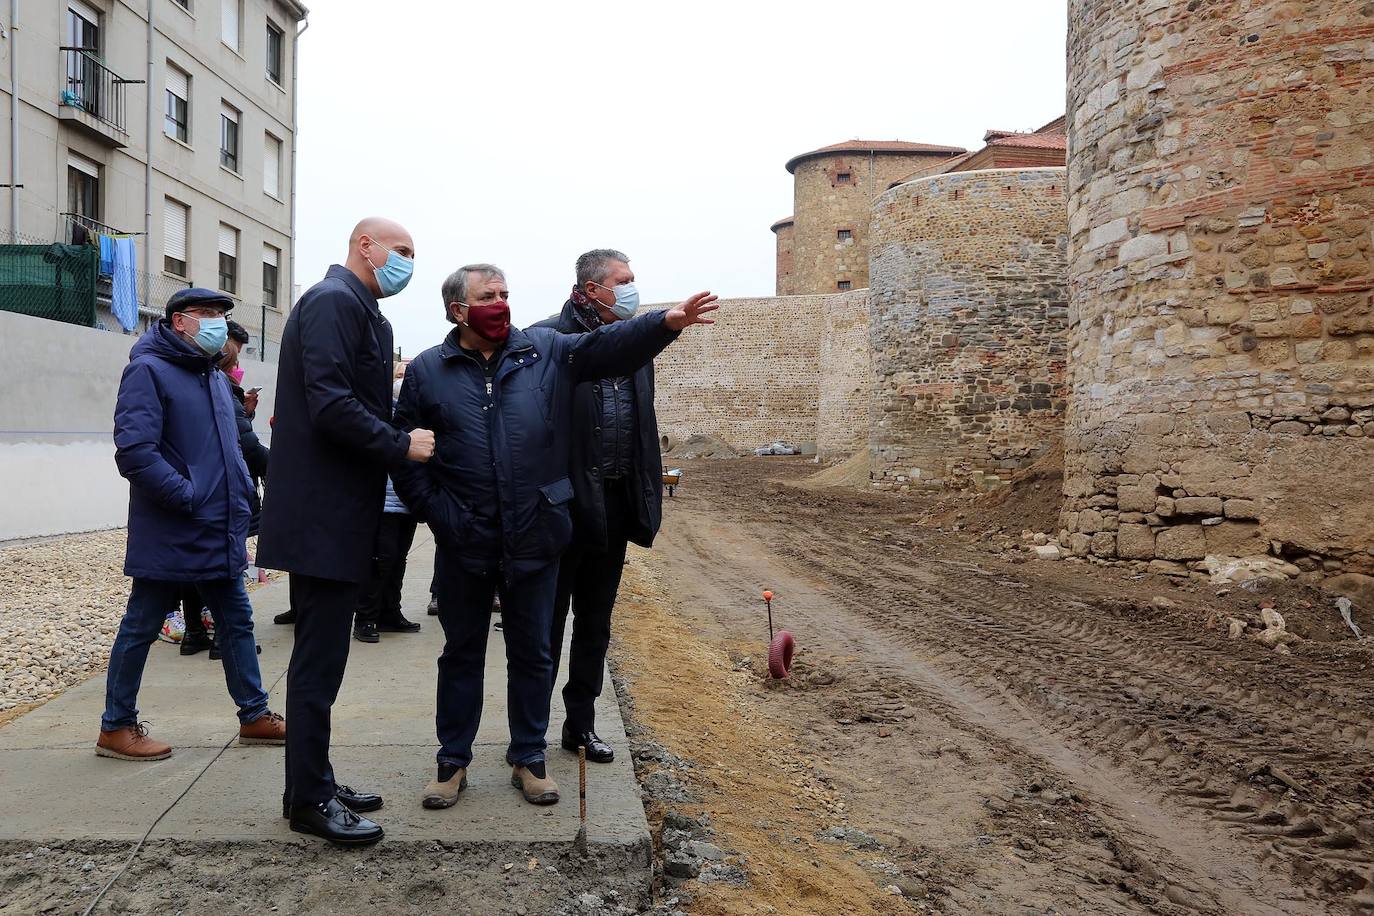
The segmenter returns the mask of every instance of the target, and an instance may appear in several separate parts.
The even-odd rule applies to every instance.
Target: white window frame
[[[243,5],[242,0],[221,0],[222,13],[221,18],[221,42],[236,53],[240,53],[242,46],[243,22]],[[232,26],[232,43],[230,32]]]
[[[281,164],[284,145],[282,140],[269,132],[264,133],[264,154],[263,185],[264,193],[276,199],[281,200]],[[269,178],[273,179],[269,186]]]
[[[169,196],[165,196],[163,212],[164,217],[163,226],[164,272],[186,279],[190,276],[189,263],[191,212],[189,205]],[[176,257],[174,244],[175,236],[169,229],[174,224],[167,218],[175,209],[180,215],[181,222],[180,257]],[[180,261],[187,266],[181,274],[167,268],[166,258]]]

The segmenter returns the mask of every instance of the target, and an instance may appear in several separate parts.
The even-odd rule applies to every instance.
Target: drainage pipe
[[[20,188],[19,171],[19,106],[18,60],[19,0],[10,0],[10,79],[11,95],[10,154],[10,218],[11,242],[18,244],[18,197]]]
[[[152,163],[153,121],[153,97],[154,43],[155,39],[154,16],[154,0],[149,0],[147,7],[147,62],[145,88],[146,105],[145,128],[145,209],[143,249],[144,275],[143,305],[146,310],[151,304],[152,262],[151,257],[153,200],[152,189],[153,168]]]

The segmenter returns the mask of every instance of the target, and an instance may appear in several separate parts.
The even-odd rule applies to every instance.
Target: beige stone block
[[[1214,516],[1221,515],[1223,511],[1223,500],[1218,497],[1185,497],[1175,500],[1175,510],[1178,515],[1199,515]]]
[[[1154,510],[1154,514],[1162,518],[1168,518],[1176,515],[1175,501],[1172,497],[1160,496],[1156,498]]]
[[[1259,518],[1259,507],[1257,501],[1246,499],[1229,499],[1224,502],[1224,514],[1226,518],[1242,520],[1255,520]]]
[[[1080,512],[1078,516],[1078,530],[1087,534],[1093,534],[1102,530],[1103,517],[1101,513],[1094,509],[1087,509]]]
[[[1156,493],[1154,488],[1137,487],[1121,487],[1118,491],[1118,508],[1123,512],[1151,512],[1156,510]]]
[[[1091,539],[1087,534],[1079,533],[1075,533],[1069,536],[1069,550],[1072,555],[1079,556],[1084,556],[1088,554],[1091,546]]]
[[[1140,524],[1122,524],[1117,533],[1117,555],[1123,558],[1132,559],[1147,559],[1155,556],[1155,535],[1153,531],[1148,525]]]
[[[1259,524],[1251,522],[1226,521],[1220,524],[1206,527],[1204,537],[1207,553],[1225,556],[1249,556],[1267,553],[1268,541],[1259,535]]]
[[[1176,525],[1159,530],[1155,540],[1155,555],[1162,559],[1173,560],[1181,560],[1200,559],[1207,554],[1207,545],[1204,530],[1201,525]]]

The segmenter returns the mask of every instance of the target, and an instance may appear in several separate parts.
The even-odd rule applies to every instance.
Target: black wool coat
[[[574,537],[577,543],[604,550],[607,540],[607,527],[603,486],[599,475],[603,462],[602,441],[598,433],[602,425],[603,400],[600,388],[606,380],[579,382],[573,396],[570,474],[575,494],[574,515]],[[642,364],[633,372],[636,438],[633,443],[634,469],[630,482],[630,493],[636,517],[630,528],[630,540],[643,547],[650,547],[661,525],[663,484],[661,451],[655,412],[655,384],[652,360]],[[588,333],[577,317],[574,303],[569,299],[559,315],[534,324],[534,328],[551,328],[563,334]]]
[[[323,279],[303,294],[287,321],[281,346],[273,428],[257,558],[259,566],[339,581],[364,582],[369,578],[375,537],[382,511],[388,466],[404,464],[410,436],[392,425],[393,334],[389,322],[381,315],[376,298],[350,270],[334,264]]]

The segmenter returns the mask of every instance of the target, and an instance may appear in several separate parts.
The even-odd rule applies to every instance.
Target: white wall
[[[23,315],[0,311],[0,341],[4,341],[4,358],[0,360],[0,481],[4,481],[5,496],[0,501],[0,541],[12,539],[121,527],[127,522],[128,487],[114,465],[113,414],[119,379],[136,338]],[[267,420],[272,414],[276,375],[275,363],[245,363],[245,386],[263,386],[255,429],[266,444],[270,439]]]

